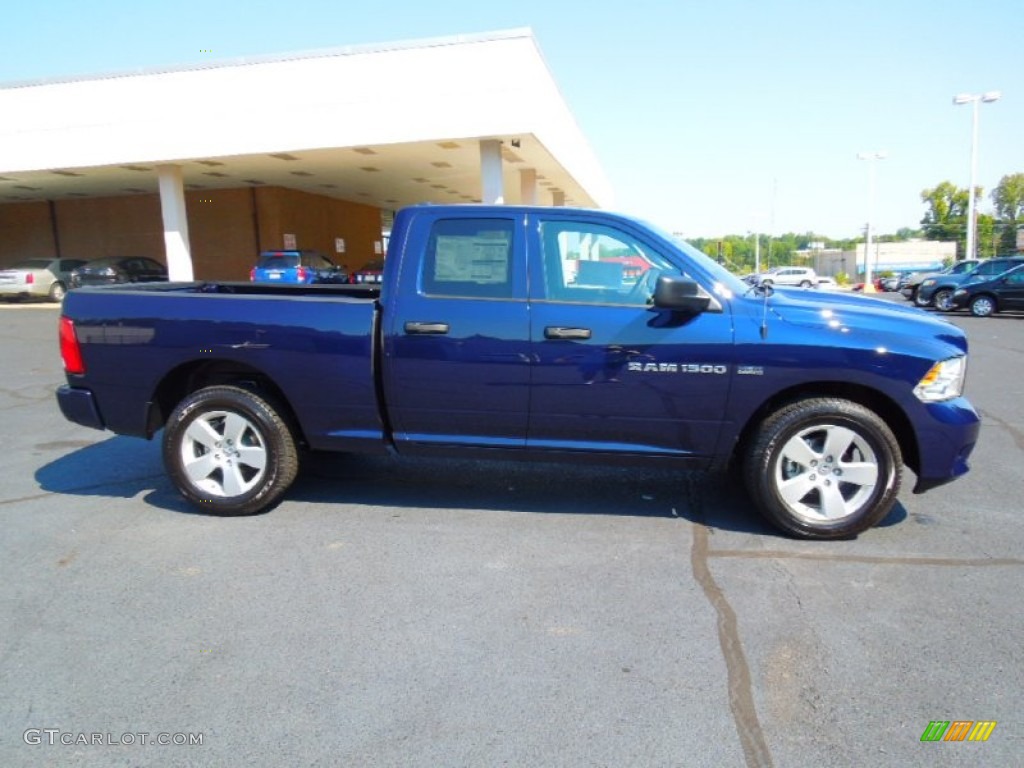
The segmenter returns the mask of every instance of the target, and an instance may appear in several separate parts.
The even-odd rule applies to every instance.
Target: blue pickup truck
[[[296,476],[304,451],[315,450],[617,463],[649,462],[691,468],[736,468],[761,513],[792,536],[823,539],[852,536],[880,521],[894,505],[906,464],[916,476],[915,492],[923,492],[964,474],[979,431],[979,417],[963,395],[968,341],[958,327],[916,309],[858,296],[748,286],[695,249],[636,219],[601,211],[565,208],[422,205],[397,213],[380,285],[280,286],[254,283],[197,282],[80,289],[65,297],[59,339],[68,382],[57,391],[58,406],[71,422],[151,439],[161,428],[166,471],[184,497],[203,510],[222,515],[252,514],[278,503]]]

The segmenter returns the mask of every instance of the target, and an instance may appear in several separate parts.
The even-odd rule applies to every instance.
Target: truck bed
[[[380,296],[380,284],[282,284],[233,281],[196,281],[194,282],[161,282],[85,287],[75,290],[82,291],[112,291],[116,292],[137,291],[152,293],[226,294],[252,296],[286,296],[291,297],[302,296],[341,297],[375,299]]]
[[[70,291],[64,302],[64,315],[73,318],[86,370],[74,383],[95,393],[99,426],[119,433],[151,437],[194,377],[237,379],[239,375],[260,382],[273,381],[281,400],[289,404],[305,443],[317,450],[374,450],[365,444],[384,440],[373,375],[376,347],[373,337],[380,287],[355,285],[269,285],[260,283],[212,282],[158,283],[83,288]]]

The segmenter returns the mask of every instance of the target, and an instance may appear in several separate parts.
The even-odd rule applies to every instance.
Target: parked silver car
[[[802,288],[809,288],[818,285],[818,276],[813,269],[805,267],[781,266],[755,276],[753,283],[757,285],[780,286],[798,286]]]
[[[0,268],[0,298],[6,299],[35,297],[57,302],[62,300],[68,287],[71,271],[86,264],[86,260],[65,258],[58,259],[34,258],[20,261],[8,267]]]

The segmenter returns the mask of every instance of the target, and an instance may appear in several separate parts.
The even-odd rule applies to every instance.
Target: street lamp
[[[874,200],[875,176],[875,161],[885,159],[887,155],[885,151],[864,151],[857,154],[858,159],[868,161],[868,193],[865,253],[865,274],[863,288],[863,293],[875,293],[875,288],[872,278],[871,261],[872,231],[872,224]]]
[[[976,230],[975,213],[975,196],[977,156],[979,103],[989,103],[997,101],[1001,96],[1000,91],[990,91],[980,94],[959,94],[953,98],[954,105],[973,104],[971,151],[970,186],[968,192],[968,211],[967,218],[965,258],[975,258],[975,234]]]

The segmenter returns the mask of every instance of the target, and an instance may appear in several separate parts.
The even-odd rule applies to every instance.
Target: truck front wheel
[[[208,513],[219,515],[245,515],[262,511],[277,502],[293,481],[298,471],[298,456],[291,430],[270,402],[247,390],[230,386],[213,386],[193,392],[177,406],[165,426],[163,442],[163,458],[167,472],[181,494],[190,502]]]
[[[894,504],[900,487],[903,462],[899,446],[889,427],[872,411],[854,402],[835,398],[815,398],[794,402],[769,417],[760,425],[749,444],[744,461],[744,479],[749,493],[767,518],[785,531],[803,538],[830,539],[849,537],[867,530],[886,516]]]

